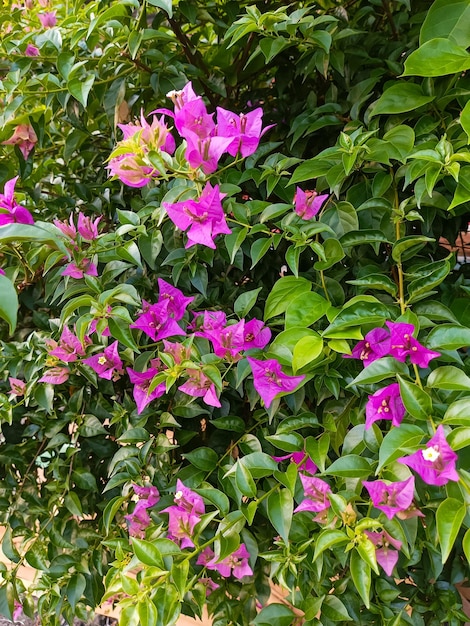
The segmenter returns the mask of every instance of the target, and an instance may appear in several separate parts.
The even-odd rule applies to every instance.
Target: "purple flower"
[[[331,487],[324,481],[315,477],[306,475],[301,473],[300,478],[303,485],[305,498],[301,503],[293,512],[310,511],[317,512],[322,511],[330,507],[330,503],[328,498],[328,494],[331,493]]]
[[[186,133],[187,148],[185,154],[186,159],[193,169],[202,168],[203,172],[207,175],[214,173],[218,166],[218,162],[223,153],[226,152],[228,147],[232,142],[231,138],[220,137],[216,136],[201,138],[195,133],[188,130]]]
[[[254,348],[263,349],[269,342],[271,338],[271,330],[263,324],[265,323],[255,318],[244,324],[244,339],[242,347],[243,350],[248,350]]]
[[[151,125],[148,123],[142,111],[141,112],[140,123],[118,124],[123,133],[123,137],[124,141],[132,138],[136,141],[138,146],[144,154],[151,150],[155,151],[162,150],[171,154],[175,148],[175,141],[168,128],[162,118],[157,118],[155,115]],[[117,144],[122,145],[122,141]]]
[[[115,341],[102,352],[83,360],[83,362],[93,369],[97,373],[99,377],[109,380],[117,380],[123,372],[123,364],[118,352],[118,341]]]
[[[73,241],[77,238],[77,230],[74,223],[73,219],[73,215],[69,215],[69,222],[54,219],[54,224],[62,233]]]
[[[178,478],[177,482],[176,491],[174,500],[175,504],[161,511],[169,514],[168,531],[168,538],[175,542],[182,548],[194,546],[193,537],[195,527],[201,519],[201,515],[205,514],[205,507],[202,497],[186,487]]]
[[[72,262],[68,263],[65,268],[62,272],[62,276],[69,276],[76,279],[81,279],[85,274],[91,276],[98,276],[97,266],[88,259],[84,258],[77,262],[78,263]]]
[[[193,330],[197,328],[195,335],[205,337],[205,332],[212,330],[221,330],[226,324],[226,314],[222,311],[207,311],[194,313],[194,319],[190,327]],[[202,316],[202,323],[198,325],[198,321]]]
[[[137,406],[137,413],[140,414],[151,401],[162,396],[166,391],[166,383],[164,382],[160,383],[153,391],[149,393],[149,389],[152,379],[160,372],[155,368],[150,368],[144,372],[138,372],[130,368],[126,368],[130,379],[134,386],[133,391],[133,396]]]
[[[207,548],[200,554],[196,563],[204,565],[208,570],[216,570],[224,577],[228,577],[231,575],[238,579],[242,579],[243,577],[253,575],[253,572],[248,562],[249,554],[245,545],[246,544],[241,544],[237,550],[219,562],[216,562],[214,552],[209,548]]]
[[[55,26],[57,22],[56,13],[56,11],[48,11],[50,12],[39,13],[38,16],[41,23],[44,28],[51,28]]]
[[[55,366],[50,369],[45,371],[44,375],[40,378],[38,382],[43,382],[53,384],[61,384],[67,381],[69,377],[70,373],[68,368],[63,366]]]
[[[284,460],[289,459],[298,466],[299,472],[305,472],[309,474],[315,474],[318,469],[314,462],[311,459],[306,452],[302,451],[298,451],[284,456],[279,457],[275,456],[271,457],[277,462],[280,462]]]
[[[198,583],[202,584],[205,587],[206,591],[206,598],[215,590],[221,586],[216,583],[210,578],[206,577],[202,577],[198,579]]]
[[[229,137],[233,139],[226,149],[229,154],[235,157],[239,152],[242,157],[246,157],[254,153],[258,147],[261,136],[273,126],[262,128],[262,120],[263,112],[262,108],[258,108],[246,114],[238,115],[230,111],[217,106],[217,135],[221,137]]]
[[[163,202],[162,204],[172,221],[179,229],[183,231],[187,230],[188,240],[185,248],[187,248],[198,243],[214,249],[216,248],[214,241],[215,236],[222,233],[229,234],[231,232],[226,223],[225,216],[222,206],[221,201],[226,194],[220,193],[218,184],[213,187],[208,182],[198,200],[191,199],[171,204]]]
[[[379,480],[371,482],[363,481],[363,485],[368,491],[372,500],[373,505],[377,508],[383,511],[388,518],[392,519],[396,513],[403,511],[409,508],[413,501],[414,489],[414,477],[410,476],[406,481],[393,482],[388,484]]]
[[[82,344],[76,335],[70,331],[68,327],[64,326],[58,345],[48,353],[53,356],[54,356],[67,363],[77,361],[79,356],[84,356],[85,352]]]
[[[133,487],[135,493],[139,498],[139,499],[132,513],[124,516],[129,525],[129,535],[136,537],[143,538],[145,534],[145,530],[151,521],[147,509],[153,507],[159,500],[159,492],[155,486],[144,487],[134,484]]]
[[[24,52],[25,55],[29,57],[35,57],[39,55],[39,49],[35,46],[31,44],[28,43]]]
[[[253,373],[253,383],[256,390],[259,394],[264,402],[266,408],[269,408],[275,396],[282,392],[293,392],[301,382],[305,379],[305,375],[295,376],[290,376],[283,373],[279,362],[275,359],[271,359],[263,361],[247,357]]]
[[[6,276],[6,274],[5,269],[4,271],[1,267],[0,270],[0,275]]]
[[[376,559],[388,576],[391,576],[394,568],[398,560],[398,553],[397,551],[401,549],[402,543],[398,540],[394,539],[389,533],[383,530],[379,534],[378,532],[364,531],[367,536],[376,548]],[[391,549],[392,547],[396,549]]]
[[[369,397],[366,407],[366,417],[365,426],[366,430],[370,428],[374,422],[383,419],[391,420],[393,426],[399,426],[406,412],[403,402],[400,395],[399,383],[393,383],[379,390]]]
[[[155,173],[155,169],[141,162],[137,155],[133,153],[121,154],[115,157],[111,158],[107,167],[110,171],[111,176],[116,176],[123,183],[128,186],[135,188],[141,188],[149,183]]]
[[[12,616],[13,622],[15,622],[20,619],[23,613],[23,607],[21,603],[17,600],[15,598],[14,603],[14,608]]]
[[[191,349],[185,346],[181,343],[175,342],[170,342],[166,340],[163,340],[164,350],[165,353],[170,355],[174,359],[175,364],[179,365],[185,360],[190,359]]]
[[[240,352],[243,349],[245,336],[244,331],[245,324],[244,319],[238,322],[216,330],[209,330],[201,334],[211,341],[213,345],[215,354],[221,358],[237,360],[241,357]]]
[[[168,311],[171,301],[167,298],[160,301],[154,304],[150,304],[143,299],[143,312],[130,327],[141,330],[150,337],[153,341],[157,341],[169,337],[177,335],[184,335],[186,334],[172,317],[170,317]]]
[[[5,182],[4,189],[4,193],[0,195],[0,227],[11,223],[34,224],[34,220],[30,212],[25,208],[17,203],[14,197],[14,191],[18,176]]]
[[[390,347],[390,354],[398,360],[404,362],[409,355],[411,363],[412,363],[424,368],[428,367],[429,361],[440,356],[440,353],[427,349],[412,336],[415,329],[412,324],[391,322],[387,321],[386,323],[391,332]]]
[[[182,319],[186,311],[187,306],[194,300],[194,297],[185,297],[181,291],[172,285],[160,278],[158,279],[159,295],[159,301],[168,301],[167,309],[168,315],[178,321]]]
[[[213,120],[213,114],[208,114],[207,109],[201,97],[196,97],[185,103],[180,109],[176,110],[174,116],[175,126],[181,136],[187,140],[188,136],[195,135],[201,139],[205,139],[214,134],[215,128],[215,124]]]
[[[457,455],[450,447],[445,437],[443,425],[439,425],[434,436],[430,439],[426,448],[418,451],[407,457],[401,457],[396,460],[407,465],[417,472],[424,482],[431,485],[440,486],[447,484],[450,481],[460,481],[456,468]]]
[[[386,329],[381,328],[377,328],[367,333],[363,341],[359,341],[353,349],[351,355],[344,354],[344,358],[351,358],[360,359],[363,363],[365,367],[369,365],[374,361],[387,355],[390,351],[390,336]]]
[[[297,187],[294,198],[294,209],[296,214],[304,220],[309,220],[315,217],[328,197],[328,194],[319,195],[316,191],[308,191],[304,192],[301,188]]]
[[[195,369],[186,369],[189,376],[189,380],[178,388],[181,391],[193,397],[202,397],[204,402],[208,405],[216,407],[220,407],[221,405],[217,393],[215,385],[201,370]]]
[[[78,221],[77,226],[78,232],[82,238],[86,241],[92,241],[98,237],[98,224],[101,220],[101,216],[92,221],[90,217],[85,216],[82,212],[79,212],[78,217]]]

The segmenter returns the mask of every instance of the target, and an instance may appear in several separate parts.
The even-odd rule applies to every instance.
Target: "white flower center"
[[[432,462],[436,461],[439,457],[440,456],[440,452],[436,449],[433,447],[429,447],[422,451],[422,455],[424,459],[424,460]]]

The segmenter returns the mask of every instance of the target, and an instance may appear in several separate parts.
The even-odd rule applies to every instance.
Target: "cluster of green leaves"
[[[421,626],[465,621],[454,584],[469,578],[470,537],[468,456],[470,444],[469,280],[464,262],[439,243],[442,235],[452,243],[468,221],[469,107],[468,0],[421,2],[359,0],[346,6],[333,2],[171,2],[160,0],[57,4],[58,25],[40,30],[37,8],[1,9],[0,21],[9,27],[1,43],[3,63],[0,141],[8,138],[19,123],[31,123],[39,141],[26,161],[17,148],[1,147],[0,177],[3,182],[19,174],[25,204],[41,217],[34,226],[12,225],[0,227],[0,258],[8,276],[0,276],[2,351],[0,521],[7,529],[1,546],[14,565],[1,568],[0,613],[11,615],[16,598],[31,612],[33,591],[40,591],[39,612],[50,625],[82,616],[105,599],[121,599],[121,625],[172,625],[181,612],[199,616],[206,605],[216,624],[293,624],[297,608],[311,626],[349,623]],[[266,320],[274,336],[264,355],[306,379],[295,393],[275,400],[268,411],[260,405],[244,359],[224,379],[206,344],[198,343],[199,357],[223,393],[221,410],[172,391],[138,416],[128,383],[101,380],[85,366],[78,364],[68,382],[57,387],[37,382],[51,363],[47,343],[66,324],[84,338],[91,319],[117,339],[128,363],[143,367],[156,353],[129,327],[144,299],[153,303],[158,276],[197,298],[191,307],[226,311],[234,320],[248,315]],[[262,104],[266,119],[276,124],[254,155],[213,175],[221,188],[231,234],[217,239],[217,250],[195,246],[187,249],[160,204],[174,201],[189,183],[181,178],[134,191],[106,179],[106,161],[114,143],[117,123],[167,104],[165,94],[192,79],[211,107],[219,105],[237,110]],[[396,458],[417,451],[441,422],[459,456],[460,482],[436,488],[417,481],[416,503],[425,519],[388,520],[363,497],[362,480],[403,480],[411,474]],[[343,357],[362,336],[390,319],[412,323],[422,342],[442,355],[421,373],[388,357],[366,367]],[[69,254],[52,220],[65,217],[78,206],[89,215],[102,215],[102,234],[86,251],[99,265],[99,276],[73,280],[62,276],[64,258]],[[166,538],[166,518],[157,512],[170,504],[177,477],[205,499],[207,512],[195,531],[196,549],[184,551]],[[271,456],[305,450],[334,490],[326,523],[313,522],[311,513],[292,513],[303,496],[296,463],[277,464]],[[248,547],[254,576],[247,581],[216,579],[221,586],[207,597],[195,560],[204,545],[212,545],[220,559],[231,554],[242,542]],[[368,394],[397,380],[407,413],[400,428],[382,422],[365,431],[364,409]],[[129,540],[124,515],[131,510],[132,483],[156,485],[162,495],[145,538]],[[396,577],[385,577],[364,531],[382,527],[403,543]],[[316,220],[304,221],[292,211],[296,184],[332,194]],[[289,590],[289,603],[256,607],[268,601],[270,580]],[[17,571],[24,561],[41,573],[37,584],[26,592]],[[25,398],[8,399],[8,375],[27,381]],[[39,56],[24,56],[28,42],[38,46]]]

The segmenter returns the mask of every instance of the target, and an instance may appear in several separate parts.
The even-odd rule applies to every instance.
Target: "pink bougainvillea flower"
[[[64,326],[58,345],[54,349],[49,352],[49,354],[65,362],[73,362],[77,361],[79,356],[84,356],[85,354],[84,348],[79,339],[68,327]]]
[[[6,276],[6,274],[5,269],[4,271],[1,267],[0,270],[0,275]]]
[[[346,358],[351,358],[360,359],[363,363],[365,367],[369,365],[376,360],[390,354],[390,335],[386,329],[381,328],[377,328],[366,334],[364,340],[359,341],[353,349],[351,355],[342,355]]]
[[[9,392],[11,396],[24,396],[26,389],[26,384],[23,380],[12,377],[9,377],[10,388]]]
[[[85,216],[81,211],[78,215],[77,229],[79,233],[83,240],[88,241],[92,241],[98,237],[98,224],[102,218],[101,216],[92,221],[90,217]]]
[[[185,297],[183,293],[178,289],[164,280],[160,278],[158,279],[159,295],[159,301],[168,301],[167,311],[169,316],[178,321],[182,319],[186,311],[187,306],[194,300],[194,297]]]
[[[205,512],[205,508],[203,498],[187,487],[178,479],[177,482],[176,491],[174,500],[175,504],[161,511],[169,514],[168,531],[168,538],[175,542],[182,548],[194,546],[193,538],[195,526],[200,522],[202,516]]]
[[[15,186],[18,179],[18,176],[5,182],[4,189],[4,193],[0,195],[0,226],[1,226],[13,223],[34,224],[34,220],[30,212],[16,202],[14,195]]]
[[[123,133],[123,137],[124,141],[133,138],[138,142],[139,146],[144,154],[151,150],[155,151],[162,150],[170,154],[174,152],[175,148],[175,141],[162,117],[160,118],[154,117],[150,125],[144,115],[143,111],[141,111],[140,123],[118,124]],[[123,143],[119,141],[118,145]]]
[[[117,380],[123,372],[123,364],[118,352],[118,341],[116,341],[104,349],[104,351],[93,356],[83,360],[83,362],[90,367],[97,373],[99,377],[109,380]]]
[[[202,140],[210,137],[214,134],[215,128],[215,124],[213,120],[213,114],[209,114],[205,105],[201,97],[197,97],[185,103],[180,109],[176,110],[174,116],[175,126],[181,137],[188,139],[188,136],[195,135]]]
[[[151,520],[147,510],[155,505],[159,500],[159,492],[155,486],[144,487],[134,484],[133,489],[139,499],[132,513],[124,516],[128,524],[130,536],[141,538],[145,537],[145,530],[151,522]]]
[[[77,236],[77,230],[73,219],[73,215],[69,215],[69,222],[57,220],[59,219],[54,219],[54,225],[65,235],[72,240],[75,240]]]
[[[396,513],[406,510],[411,506],[414,494],[414,477],[411,476],[405,481],[386,483],[379,480],[371,482],[363,481],[363,485],[369,492],[373,505],[384,512],[386,516],[390,519],[394,517]]]
[[[282,392],[293,392],[301,382],[305,379],[305,375],[295,376],[291,376],[284,374],[279,363],[276,359],[262,360],[255,359],[248,357],[247,359],[251,367],[253,374],[253,383],[256,390],[261,397],[266,407],[269,408],[275,396]]]
[[[98,276],[97,266],[88,259],[84,258],[77,262],[78,263],[72,262],[68,263],[62,273],[63,276],[69,276],[73,278],[78,279],[83,278],[84,274],[91,276]]]
[[[187,103],[193,100],[200,98],[195,92],[192,86],[192,82],[188,81],[182,90],[173,90],[167,93],[167,97],[173,101],[175,112],[177,112],[183,108]],[[169,112],[173,115],[171,111]]]
[[[221,586],[216,583],[210,578],[206,577],[202,577],[198,579],[198,583],[202,584],[205,587],[206,591],[206,598],[214,591]]]
[[[226,324],[226,314],[222,311],[207,311],[194,313],[194,319],[190,327],[191,331],[197,329],[195,333],[196,336],[201,336],[205,337],[205,332],[212,330],[221,330]]]
[[[44,28],[53,28],[57,23],[56,11],[47,11],[49,12],[40,13],[39,12],[38,17],[41,23]]]
[[[166,340],[163,340],[164,350],[165,353],[171,355],[176,365],[180,365],[184,361],[190,359],[191,349],[178,342],[170,342]]]
[[[160,372],[155,368],[150,368],[144,372],[138,372],[130,368],[126,368],[131,382],[134,386],[133,391],[133,396],[137,406],[137,411],[139,415],[145,408],[149,404],[155,399],[161,397],[166,391],[166,383],[164,382],[160,383],[154,390],[149,393],[149,389],[152,379]]]
[[[127,153],[111,158],[107,167],[110,171],[111,176],[115,176],[123,183],[128,186],[136,188],[140,188],[148,184],[152,179],[155,172],[154,168],[145,164],[133,153]]]
[[[328,494],[331,493],[331,487],[324,481],[315,477],[306,475],[301,473],[300,477],[304,490],[305,499],[301,503],[293,512],[310,511],[317,512],[322,511],[330,507],[330,503],[328,498]]]
[[[12,615],[13,622],[15,622],[20,619],[23,613],[23,607],[21,603],[17,600],[15,598],[14,603],[14,609]]]
[[[37,136],[33,128],[30,124],[20,124],[16,127],[12,136],[7,140],[2,142],[3,145],[18,145],[19,148],[25,160],[27,159],[38,140]]]
[[[294,210],[298,216],[305,220],[309,220],[315,217],[328,197],[328,194],[323,194],[319,195],[316,191],[304,191],[297,186],[294,198]]]
[[[261,136],[274,126],[272,125],[262,129],[262,121],[263,111],[260,107],[246,114],[238,115],[230,111],[217,106],[217,135],[221,137],[229,137],[233,139],[226,149],[229,154],[235,157],[239,152],[243,158],[249,156],[255,152],[259,144]]]
[[[50,369],[45,371],[44,375],[40,378],[38,382],[43,382],[53,384],[61,384],[67,381],[69,377],[70,373],[68,368],[63,366],[55,366]]]
[[[284,456],[279,457],[275,456],[271,457],[277,462],[280,462],[284,460],[290,459],[294,463],[298,465],[299,472],[304,472],[312,475],[316,473],[318,469],[314,462],[311,459],[306,452],[302,451],[298,451]]]
[[[241,357],[240,351],[243,349],[244,343],[244,328],[245,324],[244,319],[234,324],[229,325],[221,329],[205,331],[204,336],[212,342],[215,354],[221,358],[230,359],[237,359]]]
[[[242,349],[244,350],[248,350],[253,348],[262,349],[268,344],[271,338],[271,330],[265,326],[263,321],[257,319],[253,319],[244,323],[244,339]]]
[[[366,417],[365,426],[366,430],[370,428],[374,422],[383,419],[391,420],[393,426],[399,426],[406,412],[403,402],[400,395],[399,383],[393,383],[379,390],[369,397],[366,407]]]
[[[431,485],[440,486],[447,484],[450,481],[459,481],[459,476],[456,470],[456,462],[458,457],[446,441],[443,425],[439,425],[434,435],[429,441],[426,448],[418,451],[409,456],[401,457],[397,459],[401,463],[405,464],[417,472],[424,482]]]
[[[192,169],[196,169],[200,167],[206,175],[214,173],[217,169],[220,158],[226,151],[233,139],[216,136],[209,136],[203,139],[195,133],[188,130],[186,136],[187,147],[185,153],[185,157]]]
[[[202,397],[204,402],[209,406],[220,407],[221,405],[215,385],[201,370],[195,369],[187,369],[186,371],[189,376],[189,380],[178,388],[182,392],[194,397]]]
[[[25,55],[29,57],[35,57],[39,55],[39,50],[35,45],[31,44],[28,43],[24,52]]]
[[[175,203],[169,203],[163,202],[162,205],[173,223],[182,231],[187,231],[188,240],[186,244],[186,248],[198,243],[206,246],[215,249],[214,238],[219,234],[230,234],[231,230],[227,226],[221,201],[227,194],[220,193],[218,184],[213,187],[208,182],[203,190],[201,195],[197,200],[191,199]]]
[[[440,356],[440,353],[427,349],[412,336],[415,329],[412,324],[400,323],[387,321],[386,323],[390,330],[390,355],[403,363],[408,355],[412,363],[424,368],[428,367],[429,361]]]
[[[376,560],[388,576],[391,576],[394,568],[398,560],[398,552],[401,548],[402,544],[399,540],[395,539],[386,531],[382,529],[382,532],[364,531],[366,535],[376,548]]]
[[[222,576],[227,578],[231,575],[238,579],[242,579],[243,577],[253,575],[253,571],[249,565],[248,560],[250,555],[244,543],[242,543],[237,550],[230,555],[219,562],[216,561],[214,552],[209,548],[205,548],[198,557],[196,563],[204,566],[208,569],[218,571]]]
[[[164,299],[154,304],[150,304],[143,299],[143,312],[130,327],[141,330],[150,337],[154,342],[168,337],[186,334],[177,323],[174,318],[169,316],[168,309],[170,305],[169,299]]]

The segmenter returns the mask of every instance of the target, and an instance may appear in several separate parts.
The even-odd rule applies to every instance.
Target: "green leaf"
[[[445,279],[452,269],[451,264],[446,260],[434,263],[431,271],[424,276],[418,278],[410,282],[407,289],[409,296],[408,302],[411,303],[421,298],[428,293],[438,285]]]
[[[468,530],[466,531],[462,542],[462,546],[466,557],[468,562],[470,562],[470,529],[466,529]]]
[[[453,498],[448,498],[439,505],[436,514],[436,524],[439,543],[441,547],[442,563],[446,562],[454,544],[463,521],[466,514],[466,505],[460,501]]]
[[[195,450],[184,454],[184,458],[185,458],[195,467],[204,471],[211,471],[216,468],[218,460],[218,454],[211,448],[205,447],[201,447]]]
[[[385,90],[381,96],[373,106],[371,113],[371,117],[376,115],[385,114],[397,114],[410,111],[418,108],[434,100],[435,96],[424,94],[420,85],[412,83],[408,83],[402,81]]]
[[[66,592],[67,597],[73,611],[75,611],[75,608],[78,602],[81,600],[86,587],[86,580],[84,575],[80,573],[74,573],[71,577],[67,585]]]
[[[258,295],[262,288],[260,286],[259,288],[243,293],[235,300],[234,306],[234,310],[237,315],[241,318],[245,317],[255,304],[257,300]]]
[[[329,550],[332,546],[340,544],[350,542],[348,537],[343,531],[332,529],[326,529],[321,532],[315,542],[315,549],[313,559],[313,563],[325,550]]]
[[[12,540],[11,529],[7,526],[4,533],[2,541],[2,550],[5,556],[12,562],[17,563],[20,561],[20,556]]]
[[[5,276],[0,274],[0,291],[1,295],[0,302],[0,317],[8,323],[9,327],[10,335],[14,332],[17,322],[17,316],[18,306],[19,306],[17,293],[14,284]]]
[[[348,202],[342,201],[328,207],[323,214],[321,218],[321,223],[325,224],[331,228],[335,234],[331,236],[328,232],[324,234],[324,239],[327,239],[331,237],[338,239],[343,237],[347,233],[359,230],[359,224],[356,210],[352,204]]]
[[[93,85],[95,80],[95,74],[88,73],[85,78],[77,76],[72,77],[67,83],[67,87],[72,96],[84,107],[88,106],[87,105],[88,96]]]
[[[303,337],[294,345],[292,366],[294,373],[295,373],[304,366],[318,358],[322,354],[323,348],[323,339],[317,334]]]
[[[468,397],[461,399],[456,401],[449,406],[444,416],[443,423],[455,425],[470,426],[470,402]]]
[[[285,312],[291,302],[298,296],[311,291],[312,283],[304,278],[291,276],[287,276],[278,280],[274,285],[266,300],[264,319],[265,321],[273,317],[281,314]]]
[[[286,452],[296,452],[302,450],[304,441],[302,436],[295,432],[290,432],[286,433],[278,433],[274,435],[267,435],[265,438],[276,447]]]
[[[466,103],[460,115],[460,122],[464,130],[467,135],[468,142],[470,143],[470,100],[466,102]]]
[[[420,33],[420,45],[430,40],[437,38],[447,38],[466,49],[470,44],[470,33],[468,27],[470,19],[470,5],[468,0],[435,0],[427,11]]]
[[[470,378],[462,371],[452,366],[443,366],[432,371],[428,378],[427,386],[431,388],[450,390],[463,390],[467,391],[470,390]]]
[[[271,246],[273,241],[271,237],[266,238],[261,238],[256,240],[252,245],[250,251],[250,255],[252,263],[250,269],[256,266],[256,265],[263,257],[268,251]]]
[[[289,302],[285,314],[285,329],[293,327],[310,326],[325,315],[331,307],[330,303],[322,296],[314,292],[307,291],[296,297]]]
[[[470,69],[470,54],[468,54],[464,47],[459,46],[452,41],[446,38],[435,38],[427,41],[415,51],[411,53],[405,61],[403,76],[416,76],[433,77],[459,73]]]
[[[333,595],[329,594],[330,595],[326,595],[323,601],[321,609],[321,616],[325,617],[330,620],[335,622],[348,621],[353,621],[347,610],[345,606],[340,599]]]
[[[381,290],[393,296],[397,295],[398,288],[395,282],[387,276],[382,274],[369,274],[366,276],[358,279],[346,281],[349,285],[350,284],[366,288],[367,290],[374,289]]]
[[[344,331],[353,327],[364,325],[374,325],[381,326],[386,318],[390,318],[390,313],[388,307],[380,302],[359,301],[342,309],[332,322],[323,333],[323,336],[327,338],[340,331]]]
[[[235,479],[236,485],[240,492],[245,496],[249,498],[253,498],[256,497],[257,491],[256,485],[250,472],[243,463],[239,460],[235,467]]]
[[[157,547],[153,543],[133,536],[132,541],[132,547],[135,555],[142,564],[152,567],[156,567],[162,569],[166,568],[163,561],[163,556]],[[174,548],[177,548],[176,543]]]
[[[418,426],[410,424],[402,424],[398,427],[392,428],[385,436],[381,444],[379,452],[379,464],[376,471],[377,475],[383,467],[391,463],[398,458],[407,454],[415,451],[417,446],[419,445],[425,434],[423,430]]]
[[[294,623],[296,616],[290,608],[284,604],[276,603],[272,603],[265,607],[258,613],[253,621],[254,626],[273,626],[274,623],[277,626],[290,626]]]
[[[148,0],[148,4],[159,8],[164,10],[168,15],[171,19],[173,15],[172,4],[172,0]]]
[[[433,328],[428,335],[426,343],[428,348],[435,350],[441,349],[446,350],[457,350],[470,345],[470,329],[466,327],[455,324],[443,324]]]
[[[360,385],[370,385],[381,381],[387,378],[394,377],[398,374],[407,375],[408,373],[408,368],[405,363],[398,361],[392,357],[384,357],[373,362],[361,371],[360,374],[347,386]]]
[[[354,454],[350,454],[341,457],[335,461],[328,467],[326,469],[324,474],[342,477],[359,478],[363,478],[369,476],[372,470],[372,462],[370,459]]]
[[[397,377],[400,387],[400,394],[405,407],[409,414],[419,420],[427,420],[432,414],[432,401],[430,396],[416,384],[410,382],[398,375]]]
[[[225,235],[224,240],[227,251],[230,257],[230,263],[234,264],[233,263],[236,255],[246,237],[248,233],[248,228],[234,228],[231,234]]]
[[[215,419],[216,420],[211,420],[211,424],[218,429],[241,433],[244,433],[246,426],[244,421],[241,417],[237,416],[228,416]]]
[[[333,238],[329,238],[324,242],[323,246],[326,260],[319,260],[314,263],[314,269],[319,270],[325,270],[331,267],[344,258],[345,253],[341,244],[338,240]]]
[[[259,46],[264,56],[267,64],[276,56],[286,48],[293,44],[288,40],[283,37],[277,37],[273,39],[269,38],[264,38],[260,41]]]
[[[287,545],[293,514],[293,499],[291,494],[288,489],[280,489],[271,493],[267,499],[267,513],[270,521],[276,531],[282,538]]]
[[[459,176],[459,181],[456,189],[451,203],[448,208],[449,211],[460,205],[469,201],[470,199],[470,166],[466,166],[461,168]]]
[[[150,598],[146,597],[137,603],[137,612],[140,626],[153,626],[158,623],[158,613],[155,605]]]
[[[470,427],[460,427],[452,430],[447,437],[447,440],[449,444],[454,451],[470,446]]]
[[[435,240],[428,237],[417,235],[409,235],[400,239],[393,245],[392,252],[392,256],[395,261],[399,263],[408,260],[414,256],[428,243],[434,242]]]
[[[364,561],[356,550],[352,550],[350,558],[350,569],[352,580],[366,607],[369,608],[370,604],[371,571],[370,565]]]
[[[415,141],[415,133],[410,126],[402,125],[398,125],[389,130],[384,136],[384,140],[391,144],[395,150],[395,153],[390,154],[390,158],[393,158],[403,163],[405,162],[407,157],[413,148]]]

